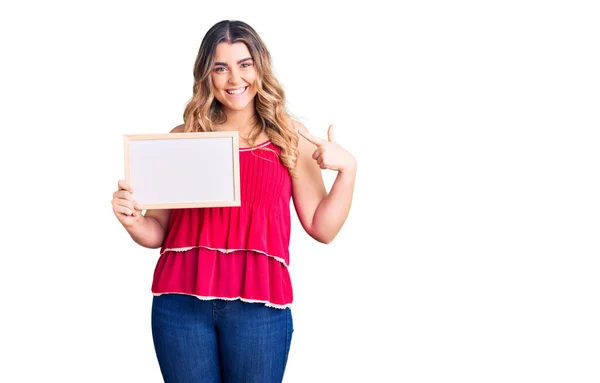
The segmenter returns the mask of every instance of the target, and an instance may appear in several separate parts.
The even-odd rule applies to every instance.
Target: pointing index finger
[[[324,142],[325,141],[321,139],[317,137],[316,137],[309,133],[304,133],[300,130],[298,130],[298,133],[310,142],[318,146],[323,144]]]

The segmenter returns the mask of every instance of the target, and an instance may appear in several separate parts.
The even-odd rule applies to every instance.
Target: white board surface
[[[237,131],[221,132],[177,133],[162,134],[124,135],[125,151],[125,167],[126,179],[131,185],[134,191],[134,197],[142,209],[230,206],[240,206],[239,187],[239,140]]]

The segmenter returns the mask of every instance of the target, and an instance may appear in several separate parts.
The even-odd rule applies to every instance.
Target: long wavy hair
[[[240,42],[246,45],[252,57],[257,72],[256,81],[257,93],[254,100],[255,110],[255,121],[247,139],[251,146],[256,146],[256,140],[261,132],[265,132],[271,142],[281,149],[279,159],[288,169],[291,175],[296,176],[295,167],[298,157],[298,136],[293,126],[292,119],[286,108],[284,90],[272,72],[271,56],[264,43],[253,28],[241,21],[223,20],[211,27],[202,40],[195,62],[193,72],[194,78],[193,95],[186,107],[184,113],[185,132],[211,132],[215,130],[215,124],[223,124],[226,120],[226,116],[221,107],[221,103],[214,96],[211,75],[215,60],[216,48],[219,43],[235,43]]]

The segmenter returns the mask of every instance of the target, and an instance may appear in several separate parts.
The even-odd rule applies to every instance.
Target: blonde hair
[[[253,59],[257,74],[256,84],[258,92],[254,99],[256,118],[249,134],[248,141],[254,147],[256,139],[264,131],[271,142],[281,149],[279,159],[288,169],[291,175],[296,176],[295,167],[298,157],[298,136],[294,128],[292,119],[285,106],[285,95],[282,87],[272,72],[271,61],[271,56],[264,43],[253,28],[241,21],[224,20],[211,27],[202,40],[195,62],[193,72],[195,80],[193,90],[193,96],[185,108],[184,115],[185,132],[209,132],[214,131],[214,123],[220,124],[226,122],[226,116],[212,91],[213,87],[211,73],[215,60],[216,48],[219,43],[234,43],[241,42],[246,45]]]

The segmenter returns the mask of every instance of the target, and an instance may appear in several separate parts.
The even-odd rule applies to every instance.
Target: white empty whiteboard
[[[156,209],[231,206],[240,206],[239,155],[239,136],[237,131],[223,131],[219,132],[206,132],[124,135],[125,157],[125,178],[133,188],[135,199],[142,209]]]

